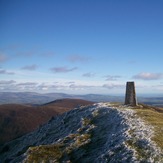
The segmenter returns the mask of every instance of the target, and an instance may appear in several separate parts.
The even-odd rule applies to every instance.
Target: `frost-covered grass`
[[[163,113],[161,112],[156,111],[156,110],[149,109],[149,107],[147,108],[143,107],[145,108],[140,109],[136,109],[136,114],[144,120],[145,120],[146,124],[149,124],[153,126],[154,133],[152,139],[155,143],[156,141],[156,143],[163,151]]]
[[[44,162],[46,163],[51,162],[58,162],[58,163],[63,161],[64,159],[64,157],[71,157],[72,153],[76,150],[82,146],[83,146],[88,143],[89,143],[91,135],[89,134],[81,134],[83,135],[75,134],[71,134],[71,135],[65,138],[61,141],[55,144],[49,145],[42,145],[34,147],[30,147],[27,152],[27,157],[24,161],[24,163],[32,163],[37,162],[35,163]]]
[[[135,112],[137,116],[141,118],[147,126],[150,125],[151,125],[153,129],[152,129],[154,132],[151,138],[161,149],[162,151],[163,149],[163,108],[155,108],[155,110],[152,106],[146,105],[143,104],[142,106],[141,104],[135,107],[131,107]],[[124,107],[119,103],[109,103],[111,104],[107,104],[114,107],[121,108],[123,109]],[[132,130],[129,132],[133,132]]]
[[[90,143],[91,139],[91,130],[95,127],[91,124],[91,120],[87,118],[82,118],[81,121],[81,126],[77,131],[76,133],[72,134],[70,134],[62,139],[59,139],[55,144],[47,145],[42,145],[34,147],[30,147],[27,152],[26,154],[27,156],[24,162],[25,163],[30,163],[37,162],[35,163],[43,162],[47,163],[52,162],[57,162],[55,163],[64,162],[64,158],[66,158],[67,161],[70,161],[69,158],[73,157],[73,153],[80,148]]]
[[[43,162],[62,162],[64,157],[71,157],[72,153],[76,150],[82,146],[83,146],[88,143],[89,143],[91,135],[89,134],[80,134],[82,135],[76,134],[70,134],[70,135],[56,143],[57,144],[46,145],[42,145],[34,147],[30,147],[27,152],[27,157],[24,162],[27,163],[37,162],[35,163]]]
[[[127,124],[129,125],[129,128],[126,132],[127,138],[125,142],[126,146],[133,151],[133,157],[135,157],[135,161],[142,160],[140,161],[147,162],[162,162],[163,160],[163,156],[161,150],[155,143],[152,139],[155,133],[153,129],[154,129],[153,126],[148,123],[141,118],[137,113],[137,109],[133,108],[126,108],[120,107],[121,112],[122,112]],[[140,111],[141,109],[139,108],[138,110]]]

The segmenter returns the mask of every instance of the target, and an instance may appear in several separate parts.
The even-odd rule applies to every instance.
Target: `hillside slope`
[[[21,136],[35,130],[36,128],[45,123],[49,120],[54,116],[61,114],[72,109],[81,105],[86,105],[94,103],[92,102],[83,100],[75,99],[63,99],[61,100],[57,100],[45,105],[39,106],[20,105],[18,104],[8,104],[0,105],[0,144],[4,143],[11,140]]]
[[[92,162],[96,163],[103,162],[123,162],[127,163],[138,162],[156,162],[161,163],[163,160],[163,156],[159,147],[151,140],[154,134],[152,126],[145,124],[143,120],[136,115],[134,110],[126,107],[114,107],[107,103],[99,103],[90,106],[82,107],[75,109],[56,117],[52,118],[49,122],[33,132],[11,142],[4,145],[0,150],[0,160],[3,162],[25,162],[25,163],[46,161],[49,162]]]

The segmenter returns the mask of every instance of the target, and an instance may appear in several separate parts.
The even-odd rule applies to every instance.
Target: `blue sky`
[[[85,94],[89,93],[108,94],[124,94],[126,81],[135,81],[137,92],[139,94],[159,94],[163,93],[163,71],[162,67],[163,55],[163,0],[157,0],[91,0],[22,0],[0,0],[0,91],[32,91],[44,93],[49,92],[61,92],[75,94]]]

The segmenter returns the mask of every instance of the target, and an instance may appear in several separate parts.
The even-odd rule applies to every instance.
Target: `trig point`
[[[125,105],[136,106],[137,106],[137,101],[135,89],[135,85],[134,82],[127,82],[126,85],[126,90],[125,101]]]

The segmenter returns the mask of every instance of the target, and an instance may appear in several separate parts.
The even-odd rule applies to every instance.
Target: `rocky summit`
[[[156,162],[160,163],[163,162],[163,155],[160,148],[151,140],[154,133],[152,126],[145,124],[143,120],[136,115],[134,110],[126,106],[114,106],[109,103],[99,103],[86,106],[81,106],[63,114],[53,118],[47,123],[41,126],[36,130],[24,136],[14,140],[4,145],[0,150],[0,157],[1,163],[6,162],[16,163],[19,162],[29,163],[34,162],[38,163],[43,162],[79,162],[84,163],[88,162],[97,163],[105,163],[109,162],[114,163],[150,162]]]

